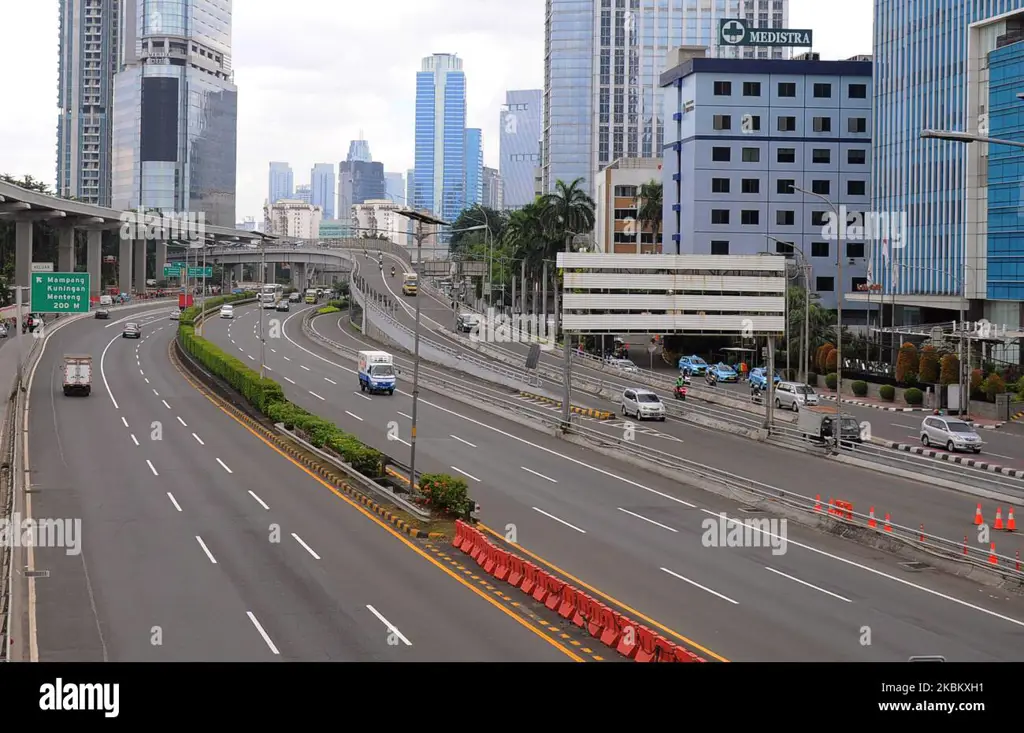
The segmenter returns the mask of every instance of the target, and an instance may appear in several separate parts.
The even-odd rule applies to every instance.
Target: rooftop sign
[[[718,42],[720,46],[796,47],[812,47],[812,30],[754,28],[750,26],[746,21],[738,19],[723,19],[719,21]]]

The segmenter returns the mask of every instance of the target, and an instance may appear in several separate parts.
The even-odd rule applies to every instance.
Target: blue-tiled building
[[[503,207],[509,209],[519,209],[535,201],[535,173],[540,164],[540,146],[544,90],[506,90],[506,100],[500,114],[499,137],[499,170],[501,178]]]
[[[465,134],[465,208],[481,204],[483,200],[483,151],[482,130],[478,128],[467,128]]]
[[[424,59],[416,78],[415,143],[415,179],[414,204],[417,209],[424,209],[452,223],[465,207],[466,123],[466,81],[461,59],[452,54],[435,54]]]
[[[839,237],[827,219],[834,205],[840,214],[866,213],[870,203],[871,89],[871,62],[841,61],[693,58],[661,74],[667,116],[663,174],[663,249],[664,253],[730,255],[791,252],[799,262],[801,254],[812,268],[812,288],[819,293],[823,307],[836,308],[837,293],[854,291],[867,280],[865,242],[859,232],[847,231],[838,253]],[[864,323],[866,309],[844,303],[844,323]],[[842,257],[842,282],[837,282],[837,255]]]

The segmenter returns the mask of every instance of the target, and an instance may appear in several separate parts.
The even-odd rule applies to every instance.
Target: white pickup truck
[[[64,395],[81,394],[88,397],[91,392],[92,370],[92,355],[78,355],[70,354],[64,356],[63,375],[63,389]]]

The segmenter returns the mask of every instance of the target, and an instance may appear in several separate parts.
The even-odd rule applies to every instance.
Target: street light
[[[982,143],[1005,145],[1015,147],[1024,148],[1024,142],[1001,139],[988,137],[976,134],[959,131],[935,130],[928,129],[920,131],[919,137],[925,139],[934,139],[967,143],[977,142]]]
[[[416,484],[415,462],[416,454],[417,422],[418,390],[418,380],[420,364],[419,348],[420,336],[421,308],[422,298],[416,297],[414,340],[414,361],[411,423],[410,452],[410,468],[409,475],[410,489],[414,488]],[[417,223],[416,241],[417,249],[417,263],[422,263],[421,250],[423,239],[436,233],[437,226],[450,226],[448,222],[428,214],[410,210],[400,210],[398,213]],[[433,225],[435,231],[423,233],[423,224]]]
[[[266,271],[266,264],[265,241],[262,237],[260,241],[261,263],[261,284],[257,301],[260,314],[259,318],[260,330],[260,377],[262,380],[265,376],[265,336],[264,319],[265,309],[262,300],[263,294],[265,290],[267,269]]]
[[[792,247],[793,251],[799,254],[803,263],[805,292],[805,315],[803,332],[801,342],[801,366],[799,372],[799,377],[806,385],[807,377],[807,367],[809,359],[809,320],[810,290],[810,279],[812,270],[801,247],[796,246],[795,242],[785,242],[774,237],[766,234],[769,240]],[[788,314],[788,293],[786,294],[787,314],[786,326],[787,332],[787,368],[789,367],[788,360],[789,349],[788,338],[789,319]]]
[[[842,250],[843,238],[842,234],[846,221],[840,221],[838,209],[826,196],[791,185],[792,190],[813,196],[823,201],[832,209],[837,223],[837,275],[836,279],[837,307],[837,322],[836,331],[837,335],[836,408],[836,433],[835,438],[838,446],[841,437],[841,431],[842,419],[841,412],[842,366],[843,362],[842,339],[842,319],[843,287],[842,264],[843,257]]]

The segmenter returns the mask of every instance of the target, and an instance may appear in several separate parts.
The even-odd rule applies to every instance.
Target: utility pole
[[[555,308],[556,324],[561,325],[563,345],[563,429],[567,431],[570,425],[571,405],[571,351],[570,340],[564,329],[564,321],[562,313],[564,309],[565,284],[563,275],[561,293]],[[566,236],[566,255],[571,251],[569,236],[574,233],[568,232]],[[556,327],[553,337],[556,345],[558,333],[560,329]],[[557,259],[555,263],[557,269]]]
[[[266,272],[265,239],[261,238],[260,244],[261,254],[261,284],[258,296],[257,303],[260,314],[259,318],[260,330],[260,379],[265,378],[265,339],[263,294],[265,289],[266,281]]]
[[[766,350],[767,348],[766,401],[766,428],[769,435],[772,433],[774,416],[773,412],[774,406],[774,378],[775,374],[774,357],[774,334],[768,336]]]
[[[417,433],[418,382],[420,363],[419,349],[420,337],[420,320],[422,299],[417,292],[415,314],[414,343],[414,362],[411,419],[410,456],[410,473],[409,480],[411,489],[416,486],[416,474],[415,470]],[[417,253],[416,262],[421,265],[418,270],[422,271],[422,243],[424,236],[422,219],[417,224],[416,241]]]

